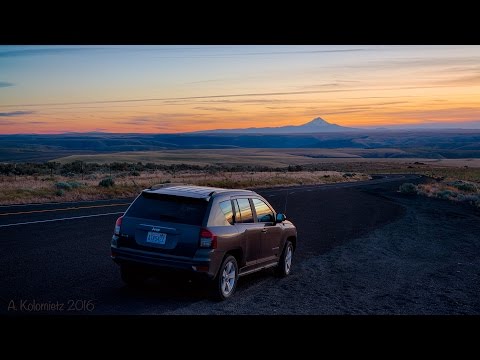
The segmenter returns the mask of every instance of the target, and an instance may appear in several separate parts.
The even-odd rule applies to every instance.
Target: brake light
[[[123,218],[123,216],[122,216],[117,219],[115,224],[114,235],[120,235],[121,226]]]
[[[199,246],[203,248],[210,248],[214,249],[217,248],[217,236],[210,231],[210,230],[202,228],[200,231],[200,239]]]

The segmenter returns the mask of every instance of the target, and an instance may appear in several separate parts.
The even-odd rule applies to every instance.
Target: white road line
[[[62,218],[45,220],[33,221],[28,222],[14,223],[10,224],[0,225],[0,228],[13,226],[24,225],[32,224],[49,222],[62,221],[69,220],[86,218],[111,215],[119,214],[123,214],[125,212],[114,212],[112,213],[96,214],[92,215],[76,216],[77,217]]]
[[[7,207],[13,207],[32,206],[52,205],[56,205],[69,204],[67,205],[75,204],[80,203],[78,204],[85,203],[98,202],[121,201],[125,200],[126,201],[132,199],[130,198],[121,198],[117,199],[111,199],[89,200],[76,201],[68,202],[52,202],[38,203],[16,204],[4,205],[0,205],[0,208]]]

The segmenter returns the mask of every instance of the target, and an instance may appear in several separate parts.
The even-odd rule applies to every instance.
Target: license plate
[[[152,243],[163,245],[165,244],[166,240],[166,235],[165,233],[149,232],[148,233],[146,241]]]

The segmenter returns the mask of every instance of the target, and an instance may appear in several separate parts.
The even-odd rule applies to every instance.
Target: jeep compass
[[[289,275],[297,242],[297,232],[295,226],[281,213],[277,213],[267,200],[253,191],[171,184],[151,187],[142,191],[122,216],[117,219],[111,243],[111,258],[119,265],[122,279],[128,285],[137,285],[154,273],[155,270],[172,269],[194,272],[209,280],[212,286],[213,294],[218,300],[225,300],[235,292],[238,277],[274,266],[276,274],[282,277]]]

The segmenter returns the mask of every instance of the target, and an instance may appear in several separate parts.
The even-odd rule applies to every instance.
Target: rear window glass
[[[194,199],[192,198],[144,193],[136,199],[127,212],[125,216],[154,220],[193,225],[201,225],[207,208],[208,202],[203,199]]]
[[[233,222],[233,212],[232,205],[230,200],[226,201],[224,201],[219,203],[220,208],[225,216],[226,219],[232,226]]]

